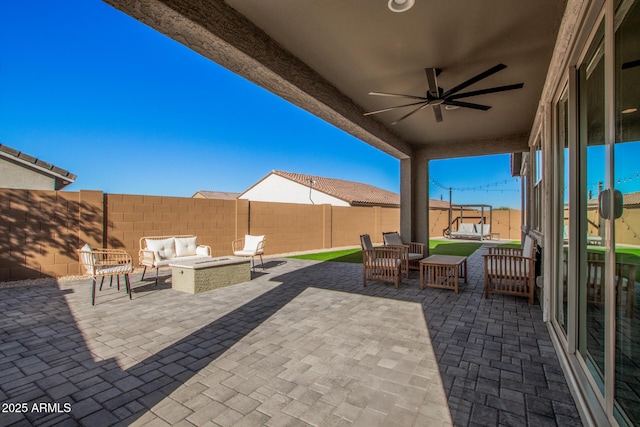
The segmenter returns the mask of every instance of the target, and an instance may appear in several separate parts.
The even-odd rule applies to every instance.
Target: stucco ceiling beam
[[[452,141],[446,144],[435,144],[427,145],[419,150],[419,157],[425,157],[430,160],[465,157],[508,153],[529,151],[529,147],[528,143],[529,137],[529,133],[523,133],[512,135],[489,138],[482,138],[458,141]]]

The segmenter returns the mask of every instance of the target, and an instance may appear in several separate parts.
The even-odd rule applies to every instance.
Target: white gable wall
[[[274,202],[304,204],[330,204],[334,206],[350,206],[348,202],[319,191],[312,187],[311,192],[309,187],[274,174],[271,174],[239,197],[241,199],[246,199],[251,201]]]

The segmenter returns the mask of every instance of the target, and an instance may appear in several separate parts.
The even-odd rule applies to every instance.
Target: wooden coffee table
[[[464,283],[467,283],[467,257],[461,256],[437,255],[433,255],[423,259],[419,262],[420,268],[420,289],[422,290],[425,286],[438,288],[453,289],[457,295],[458,292],[458,283],[460,278],[464,279]]]

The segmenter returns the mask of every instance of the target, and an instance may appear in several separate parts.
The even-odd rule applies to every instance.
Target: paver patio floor
[[[96,307],[90,305],[90,280],[46,284],[0,289],[0,403],[27,403],[27,413],[13,411],[0,414],[0,425],[110,425],[247,426],[314,425],[318,426],[551,425],[582,425],[556,356],[538,305],[529,306],[524,298],[493,296],[486,301],[482,294],[482,248],[469,258],[469,281],[456,296],[452,291],[429,288],[419,291],[417,271],[396,290],[390,285],[373,282],[362,288],[362,265],[272,258],[252,281],[195,295],[172,291],[168,269],[156,288],[151,277],[142,282],[139,275],[132,275],[133,301],[114,286],[98,293]],[[32,411],[34,403],[59,403],[40,412]]]

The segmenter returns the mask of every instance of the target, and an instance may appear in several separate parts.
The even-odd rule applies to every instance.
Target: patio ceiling
[[[417,0],[413,8],[403,13],[392,13],[387,6],[387,0],[329,0],[321,1],[261,0],[194,1],[178,0],[104,0],[116,7],[252,81],[376,147],[399,158],[405,158],[425,148],[428,159],[508,152],[526,149],[566,2],[555,0],[520,1],[505,0],[465,1]],[[394,125],[389,124],[409,112],[411,107],[367,117],[362,113],[411,102],[398,98],[370,96],[369,91],[388,92],[424,96],[427,89],[425,67],[441,68],[438,85],[446,90],[500,63],[506,64],[507,68],[463,90],[469,91],[523,82],[523,89],[483,95],[462,100],[492,106],[489,111],[462,108],[451,111],[443,109],[443,122],[437,123],[429,107]],[[247,107],[258,114],[260,107],[247,102]]]

